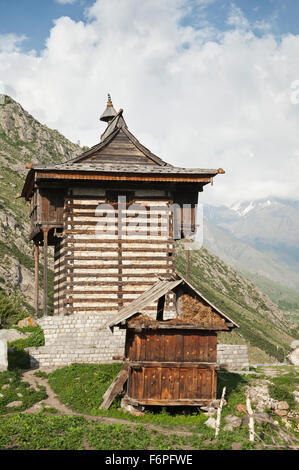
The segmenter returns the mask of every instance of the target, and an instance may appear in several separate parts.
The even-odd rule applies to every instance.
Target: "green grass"
[[[3,395],[0,399],[0,413],[1,415],[18,411],[22,411],[28,409],[35,403],[36,403],[48,397],[43,387],[38,391],[32,389],[28,383],[21,380],[21,376],[19,370],[13,371],[6,371],[0,373],[0,391],[1,395]],[[16,407],[8,408],[7,407],[8,404],[15,401],[20,401],[23,403]]]
[[[189,407],[185,408],[177,407],[147,407],[144,416],[133,416],[120,409],[120,397],[116,398],[108,410],[99,410],[103,395],[118,373],[121,370],[122,364],[72,364],[72,365],[57,369],[48,375],[50,385],[62,403],[63,403],[75,411],[89,415],[113,417],[143,423],[152,423],[172,428],[179,426],[193,430],[199,431],[199,429],[206,431],[205,423],[207,416],[196,407]],[[238,403],[244,403],[244,386],[250,383],[251,376],[241,376],[237,374],[230,373],[223,370],[218,373],[218,385],[217,396],[220,398],[223,386],[227,387],[226,395],[229,399],[229,406],[224,410],[224,415],[234,412],[234,406]]]
[[[296,386],[299,388],[299,378],[297,373],[289,372],[282,375],[275,377],[271,379],[271,384],[269,387],[269,392],[270,396],[276,400],[283,401],[287,402],[291,408],[294,408],[296,405],[293,392]]]
[[[174,432],[163,433],[141,425],[131,426],[117,423],[109,424],[98,422],[88,422],[84,417],[64,416],[49,416],[42,412],[34,415],[18,414],[0,419],[0,449],[37,450],[43,449],[47,450],[81,450],[85,449],[104,450],[140,450],[153,449],[157,450],[204,449],[230,449],[232,444],[236,440],[243,442],[243,449],[249,449],[255,447],[248,443],[248,438],[246,430],[239,430],[236,434],[229,432],[221,432],[218,440],[214,441],[214,431],[206,427],[199,432],[197,430],[191,435],[179,435]]]
[[[42,449],[59,450],[65,450],[82,449],[82,445],[83,429],[87,427],[86,421],[82,418],[65,416],[49,417],[41,413],[37,415],[17,415],[1,419],[0,432],[0,449],[5,449],[9,448],[23,450],[38,450]]]
[[[156,424],[171,426],[189,426],[187,425],[195,426],[202,421],[205,421],[205,416],[196,409],[187,410],[182,413],[175,409],[166,409],[161,407],[149,409],[144,416],[140,417],[130,415],[119,409],[120,405],[120,397],[116,398],[112,404],[109,410],[99,410],[101,404],[103,395],[122,367],[122,363],[115,364],[74,364],[56,370],[48,375],[50,385],[61,401],[75,411],[91,415],[103,416],[107,416],[143,422],[152,422]]]
[[[144,416],[133,416],[118,409],[119,405],[119,398],[115,400],[109,410],[99,410],[103,394],[121,368],[121,364],[76,364],[58,369],[50,374],[35,372],[36,377],[48,378],[51,386],[59,399],[73,410],[88,415],[126,419],[128,424],[91,421],[86,417],[60,416],[55,408],[44,407],[42,411],[34,415],[18,414],[0,416],[0,449],[38,450],[43,449],[60,450],[64,449],[69,450],[93,449],[98,450],[135,450],[144,449],[167,450],[194,449],[231,450],[233,441],[241,443],[242,450],[253,449],[260,442],[250,443],[248,437],[248,426],[245,422],[241,427],[232,431],[224,431],[225,417],[229,414],[239,415],[235,406],[240,403],[245,404],[246,386],[255,384],[256,379],[264,378],[264,375],[240,375],[222,370],[218,372],[218,387],[217,394],[219,398],[223,387],[227,386],[226,397],[227,402],[222,411],[222,424],[218,439],[214,438],[215,431],[204,424],[208,418],[199,408],[183,408],[179,407],[167,408],[146,408]],[[272,379],[273,384],[279,384],[291,388],[297,384],[295,371],[288,369],[287,373],[281,369],[282,376]],[[2,383],[8,383],[11,389],[8,393],[14,393],[20,389],[20,375],[15,371],[2,374]],[[270,447],[272,443],[270,436],[276,431],[270,426],[256,423],[256,431]],[[158,429],[149,428],[148,423],[158,425]],[[31,403],[39,397],[30,396]],[[178,434],[178,431],[187,431],[187,434]],[[29,388],[24,384],[22,390]],[[16,399],[14,394],[11,398]]]
[[[91,414],[98,414],[103,395],[108,387],[122,368],[122,364],[104,364],[100,365],[92,364],[75,364],[57,369],[48,376],[50,385],[62,402],[77,412]],[[115,404],[112,406],[115,408]]]
[[[99,450],[142,450],[150,448],[160,450],[180,449],[184,446],[200,447],[200,440],[196,435],[192,438],[179,436],[171,434],[167,435],[153,431],[148,431],[142,426],[137,426],[133,428],[120,424],[107,424],[95,422],[89,422],[82,417],[62,416],[48,416],[41,413],[34,415],[16,415],[0,420],[0,449],[38,450],[42,449],[49,450],[81,450],[85,448]]]

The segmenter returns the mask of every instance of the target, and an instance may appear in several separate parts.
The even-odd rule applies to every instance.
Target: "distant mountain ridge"
[[[299,201],[271,197],[234,204],[230,207],[204,205],[204,246],[227,262],[250,272],[265,276],[288,287],[299,291]]]

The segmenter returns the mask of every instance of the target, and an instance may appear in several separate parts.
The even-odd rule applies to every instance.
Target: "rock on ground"
[[[241,426],[242,422],[241,418],[238,417],[234,415],[227,415],[224,419],[227,424],[225,425],[223,429],[226,430],[232,431],[234,428],[238,428]]]
[[[2,371],[6,371],[8,368],[7,347],[7,340],[4,338],[3,337],[2,340],[0,336],[0,372]]]
[[[212,417],[210,417],[205,423],[205,425],[214,429],[216,429],[216,419]]]
[[[21,401],[14,401],[6,405],[7,408],[16,407],[22,406],[23,402]]]
[[[0,340],[5,338],[8,343],[19,339],[23,339],[29,336],[31,334],[29,333],[22,333],[15,329],[4,329],[0,330]]]
[[[292,351],[289,355],[288,357],[291,364],[296,365],[294,366],[299,366],[299,347],[298,347]]]

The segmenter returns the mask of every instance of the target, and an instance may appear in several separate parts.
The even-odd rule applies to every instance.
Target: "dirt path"
[[[117,418],[88,415],[76,412],[72,410],[62,403],[60,401],[50,386],[47,379],[35,376],[34,374],[37,370],[31,370],[23,372],[22,380],[28,382],[33,389],[39,391],[38,385],[45,387],[48,398],[36,403],[30,408],[24,411],[23,413],[28,413],[32,414],[37,413],[43,409],[43,407],[50,407],[58,410],[59,414],[64,415],[80,416],[90,421],[96,421],[109,424],[113,424],[114,423],[126,425],[132,428],[140,425],[145,427],[149,430],[154,430],[167,435],[172,433],[183,436],[191,436],[193,433],[189,431],[185,431],[176,429],[167,429],[160,426],[148,423],[133,422],[128,420]]]
[[[47,407],[51,407],[57,409],[60,414],[77,415],[73,411],[59,401],[59,400],[49,385],[48,380],[40,377],[36,377],[34,374],[37,370],[28,370],[30,371],[23,372],[22,376],[23,380],[29,383],[31,387],[37,391],[39,391],[38,385],[45,387],[48,398],[36,403],[30,408],[25,411],[27,413],[36,413],[42,410],[43,406]]]

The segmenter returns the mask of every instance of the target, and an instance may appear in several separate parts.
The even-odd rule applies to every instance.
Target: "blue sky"
[[[39,52],[44,48],[45,41],[49,35],[49,31],[53,26],[53,21],[62,16],[68,16],[77,21],[84,19],[84,10],[93,4],[93,0],[76,0],[71,4],[61,4],[54,0],[0,0],[1,11],[0,18],[0,34],[5,34],[14,33],[21,36],[26,36],[26,41],[22,44],[22,48],[27,51],[33,49]]]
[[[228,29],[227,16],[232,4],[241,9],[244,15],[251,24],[256,24],[255,33],[259,35],[263,34],[262,25],[268,25],[272,34],[278,37],[290,33],[299,34],[299,0],[233,0],[208,0],[204,5],[196,0],[190,2],[193,6],[192,11],[182,20],[182,24],[189,25],[199,28],[206,22],[218,29],[224,31]],[[26,40],[22,44],[22,50],[29,51],[33,49],[40,53],[45,46],[45,42],[53,25],[54,20],[63,16],[67,16],[76,21],[87,21],[85,10],[94,4],[94,0],[69,0],[70,3],[61,3],[57,0],[0,0],[1,11],[0,18],[0,34],[14,33],[20,36],[26,36]],[[68,0],[59,0],[62,2]]]
[[[106,125],[98,120],[106,105],[107,93],[111,93],[115,109],[123,108],[128,127],[144,145],[164,160],[177,166],[203,168],[223,168],[227,173],[215,180],[215,185],[204,192],[210,203],[227,203],[271,196],[299,198],[299,0],[0,0],[0,92],[10,95],[38,120],[52,129],[56,129],[72,141],[91,146],[98,143]]]

